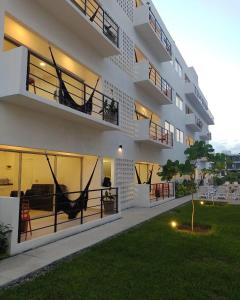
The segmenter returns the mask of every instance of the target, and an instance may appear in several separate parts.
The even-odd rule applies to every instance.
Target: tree
[[[180,172],[180,176],[187,175],[190,177],[190,189],[192,197],[192,211],[191,226],[193,232],[194,230],[195,207],[194,200],[194,193],[196,188],[195,177],[197,165],[199,160],[205,158],[207,162],[212,160],[214,150],[212,146],[213,145],[207,144],[203,141],[196,141],[193,145],[186,149],[184,153],[185,153],[187,159],[184,164],[180,164],[179,168]]]
[[[212,156],[211,160],[212,162],[212,168],[211,166],[212,171],[215,175],[222,174],[220,173],[224,172],[226,176],[227,168],[227,166],[231,164],[231,159],[226,155],[222,153],[216,153]]]
[[[162,167],[162,171],[157,173],[157,175],[161,177],[162,180],[171,181],[173,177],[177,175],[179,172],[179,162],[177,159],[176,161],[168,160],[166,164]]]

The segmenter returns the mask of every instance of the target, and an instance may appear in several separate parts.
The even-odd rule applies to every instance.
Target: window
[[[169,131],[170,133],[174,134],[174,126],[170,123],[167,121],[165,121],[165,129]]]
[[[185,108],[186,114],[190,114],[193,113],[191,109],[186,105]]]
[[[176,58],[175,63],[175,69],[179,76],[182,77],[182,72],[183,74],[182,70],[182,67]]]
[[[187,136],[186,139],[186,145],[188,146],[192,146],[193,145],[195,141],[194,140],[191,136]]]
[[[185,75],[185,81],[186,83],[190,83],[190,80],[186,74]]]
[[[178,96],[180,95],[176,95],[176,105],[182,112],[183,110],[183,100]]]
[[[182,131],[178,129],[176,129],[176,141],[182,143],[183,145],[184,136]]]

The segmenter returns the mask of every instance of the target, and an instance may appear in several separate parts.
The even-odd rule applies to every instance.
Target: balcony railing
[[[169,131],[157,124],[151,121],[150,124],[149,132],[150,136],[151,139],[157,142],[161,142],[161,143],[171,147],[173,146],[173,134],[169,132]]]
[[[76,104],[74,106],[60,100],[59,94],[61,91],[61,85],[57,76],[55,66],[47,60],[29,51],[28,54],[28,63],[26,85],[27,90],[39,96],[49,100],[56,101],[56,102],[69,107],[77,111],[91,115],[95,119],[101,119],[104,121],[117,125],[119,121],[119,106],[118,102],[102,93],[96,89],[88,85],[71,73],[60,67],[57,68],[60,70],[62,79],[69,95]],[[89,109],[89,102],[91,98],[91,106]]]
[[[203,124],[201,120],[195,116],[195,123],[201,130],[203,128]]]
[[[169,54],[171,57],[172,55],[172,51],[171,44],[164,32],[156,18],[151,10],[151,8],[149,8],[149,22],[152,28],[158,37],[161,42],[164,46],[166,50]]]
[[[162,143],[172,147],[173,145],[173,134],[166,129],[157,124],[150,120],[149,130],[150,138],[155,141],[158,141]],[[146,120],[149,118],[136,110],[135,112],[137,117],[137,120]]]
[[[79,211],[74,219],[69,219],[68,215],[59,209],[57,201],[58,194],[25,195],[22,195],[20,199],[19,216],[18,244],[28,239],[32,239],[72,227],[87,223],[87,222],[104,218],[104,217],[118,213],[118,188],[102,189],[89,190],[88,193],[87,210],[82,209]],[[78,198],[82,191],[77,191],[75,192],[67,192],[63,195],[68,198]],[[54,208],[49,212],[49,205]],[[61,201],[61,206],[63,208],[65,203]]]
[[[115,46],[119,47],[119,27],[116,23],[102,7],[94,0],[71,0],[74,5],[89,18],[89,20],[98,26],[102,32]],[[82,30],[81,27],[80,30]]]
[[[136,113],[137,120],[148,120],[148,118],[150,122],[149,129],[149,138],[157,142],[161,142],[161,143],[171,147],[173,146],[173,134],[166,129],[157,124],[152,121],[146,116],[136,110],[135,111],[135,115]]]
[[[168,84],[166,80],[164,80],[156,69],[150,64],[149,65],[149,78],[153,84],[159,88],[165,96],[166,95],[172,102],[172,87]]]
[[[163,183],[151,184],[150,187],[150,201],[153,202],[161,200],[164,200],[168,198],[173,198],[175,195],[175,184],[172,182],[168,182],[170,183]]]

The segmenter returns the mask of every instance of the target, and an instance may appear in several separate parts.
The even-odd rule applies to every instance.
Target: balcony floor
[[[151,80],[147,79],[148,80],[139,81],[135,81],[135,84],[142,88],[149,96],[157,102],[162,105],[167,105],[172,104],[172,101],[155,85],[153,83]]]
[[[52,213],[41,211],[32,210],[30,211],[31,219],[32,235],[29,231],[27,234],[23,233],[21,235],[21,242],[34,239],[37,238],[48,235],[49,234],[54,233],[54,227],[52,226],[54,223],[54,216],[49,214],[51,214]],[[69,221],[67,215],[63,213],[58,215],[58,223],[65,222],[67,223],[59,224],[57,225],[57,229],[58,231],[80,225],[80,220],[78,219]],[[96,208],[91,208],[86,211],[83,212],[84,219],[83,220],[83,224],[100,219],[101,215],[100,214],[100,209]],[[104,214],[103,217],[107,217],[111,214]],[[38,219],[39,216],[45,216],[44,218]],[[45,227],[47,226],[51,226],[51,227],[40,229],[39,228]],[[78,218],[81,217],[79,213]],[[28,232],[29,230],[29,226],[28,228]]]
[[[30,92],[25,91],[20,94],[11,95],[5,96],[0,98],[0,102],[3,102],[25,107],[27,109],[37,111],[37,112],[47,114],[70,121],[82,124],[84,126],[88,126],[96,129],[103,130],[119,130],[119,126],[113,124],[109,122],[103,121],[96,113],[96,116],[83,113],[66,106],[60,104],[55,101],[48,100],[38,96]]]
[[[149,22],[141,24],[135,26],[136,30],[138,33],[140,35],[156,57],[157,57],[160,62],[166,62],[171,60],[171,56],[167,51],[162,43],[154,31],[149,23]]]

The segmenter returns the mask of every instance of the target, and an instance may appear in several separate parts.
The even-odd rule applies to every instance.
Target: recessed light
[[[47,66],[46,65],[46,63],[44,62],[40,62],[40,66],[43,67]]]

